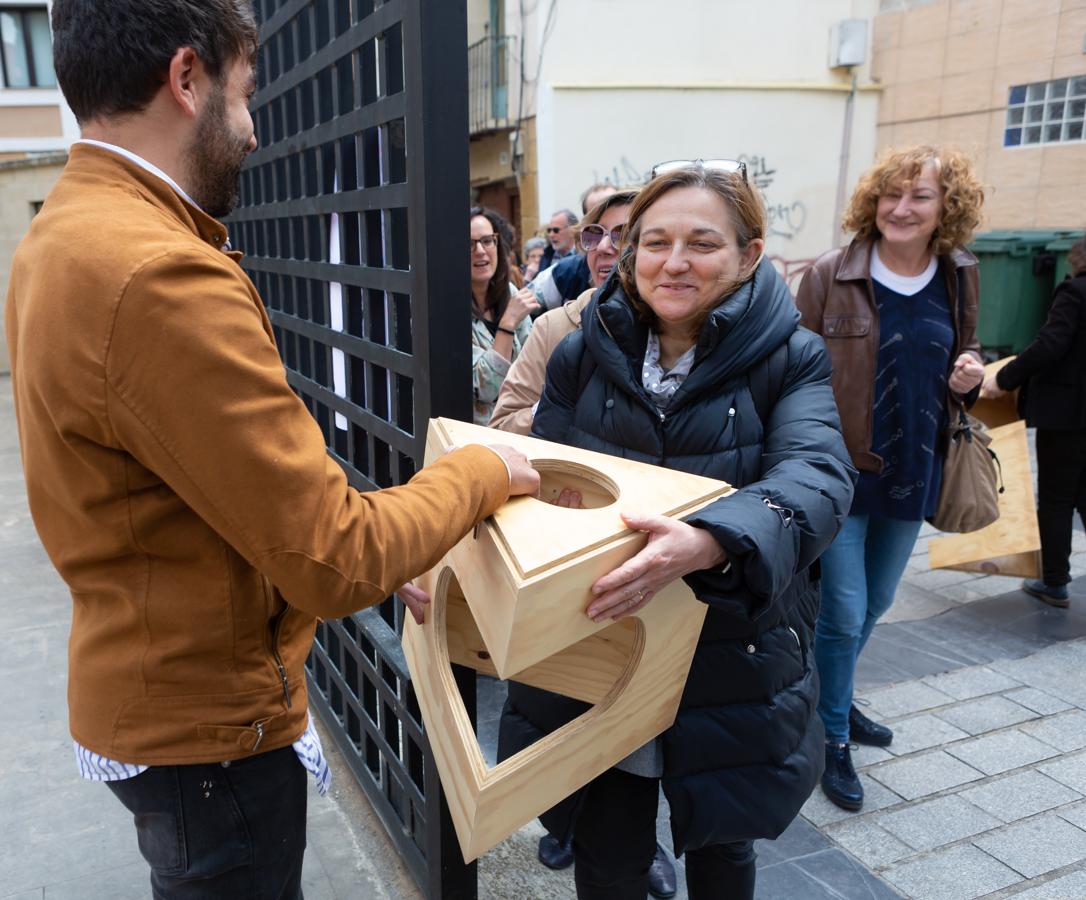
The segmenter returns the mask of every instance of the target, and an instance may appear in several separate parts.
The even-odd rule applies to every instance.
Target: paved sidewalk
[[[927,532],[920,539],[893,610],[877,628],[858,672],[859,687],[873,717],[890,722],[898,735],[890,751],[861,750],[857,755],[869,798],[860,814],[840,812],[817,793],[780,840],[759,843],[759,898],[777,900],[914,897],[929,899],[987,897],[1086,899],[1086,628],[1086,578],[1075,583],[1072,610],[1053,610],[1019,592],[1017,579],[927,571]],[[104,787],[78,779],[67,729],[65,687],[70,598],[37,541],[26,504],[15,434],[9,378],[0,377],[0,668],[0,697],[8,724],[0,743],[0,900],[136,900],[149,895],[146,866],[138,854],[130,818]],[[412,900],[420,896],[330,740],[324,741],[338,778],[329,798],[310,797],[304,890],[308,900]],[[480,860],[480,896],[486,900],[572,900],[572,873],[546,871],[533,857],[541,828],[533,822]],[[493,744],[502,686],[483,681],[480,693],[480,735],[484,748]],[[1086,574],[1086,536],[1076,532],[1073,575]],[[662,804],[659,831],[667,839],[666,807]]]
[[[816,793],[804,808],[802,815],[906,896],[934,900],[964,900],[975,897],[1086,898],[1086,751],[1086,640],[1061,644],[1017,660],[1001,660],[866,692],[862,697],[873,717],[892,726],[896,736],[889,749],[863,748],[854,756],[866,789],[865,807],[861,814],[847,814]]]

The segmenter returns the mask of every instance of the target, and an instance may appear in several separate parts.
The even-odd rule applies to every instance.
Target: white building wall
[[[743,158],[764,193],[772,222],[767,249],[789,272],[842,240],[833,232],[850,73],[828,67],[830,26],[844,18],[863,18],[869,21],[868,63],[854,70],[861,90],[856,94],[846,182],[847,191],[874,158],[878,94],[870,83],[870,23],[879,0],[765,0],[758,4],[726,0],[676,0],[664,6],[654,0],[557,0],[556,23],[545,48],[537,101],[540,215],[567,206],[575,209],[584,186],[604,178],[624,184],[640,182],[655,162],[677,158]],[[549,0],[540,0],[539,14],[545,13]]]

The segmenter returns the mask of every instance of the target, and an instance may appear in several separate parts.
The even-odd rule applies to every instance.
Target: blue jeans
[[[139,849],[151,868],[151,894],[154,900],[210,900],[214,898],[244,898],[248,900],[302,900],[301,876],[306,837],[307,776],[292,746],[226,764],[219,763],[172,766],[153,766],[132,779],[106,783],[109,788],[134,816]]]
[[[922,525],[922,521],[902,521],[878,516],[849,515],[836,539],[821,557],[821,606],[817,623],[814,649],[821,685],[818,711],[824,723],[827,741],[843,744],[849,740],[848,714],[852,701],[855,666],[860,654],[879,618],[889,609]]]

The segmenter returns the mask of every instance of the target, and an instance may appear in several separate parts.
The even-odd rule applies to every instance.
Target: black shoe
[[[867,717],[853,704],[850,708],[849,719],[850,739],[859,744],[880,747],[885,747],[891,744],[893,737],[892,729],[873,721]]]
[[[1022,590],[1049,605],[1059,608],[1068,608],[1070,604],[1068,590],[1066,585],[1050,585],[1040,580],[1028,579],[1022,582]]]
[[[550,834],[546,834],[539,841],[537,857],[544,866],[554,870],[564,870],[573,864],[573,853],[571,843],[562,844],[557,838]]]
[[[675,895],[677,888],[675,870],[662,847],[657,843],[655,856],[649,871],[649,893],[655,898],[669,898]]]
[[[852,764],[849,745],[827,742],[825,746],[826,760],[825,770],[822,776],[821,785],[826,796],[836,805],[846,810],[857,811],[861,809],[863,804],[863,788]]]

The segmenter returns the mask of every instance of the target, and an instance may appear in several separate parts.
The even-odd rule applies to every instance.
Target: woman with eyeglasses
[[[536,405],[542,391],[547,362],[554,350],[565,336],[580,326],[581,314],[596,289],[603,285],[617,263],[622,233],[630,206],[638,194],[636,190],[612,193],[587,213],[581,223],[577,239],[579,246],[585,252],[593,286],[577,298],[545,313],[536,320],[531,334],[521,353],[511,367],[501,389],[490,423],[492,427],[521,434],[530,434]]]
[[[670,729],[542,816],[544,827],[560,838],[572,833],[577,895],[582,900],[643,900],[654,855],[658,792],[662,785],[669,804],[674,850],[686,856],[687,885],[691,899],[754,897],[755,839],[778,837],[816,786],[822,763],[823,732],[815,710],[817,683],[810,649],[819,595],[810,567],[833,538],[851,503],[853,472],[839,429],[824,344],[802,328],[788,287],[763,255],[767,211],[741,163],[697,160],[659,165],[630,208],[618,269],[584,309],[580,329],[567,336],[550,360],[532,434],[549,440],[727,481],[738,490],[683,520],[623,512],[628,528],[648,534],[644,550],[594,584],[586,614],[599,624],[630,616],[676,578],[683,578],[708,609],[675,722]],[[585,711],[584,704],[511,682],[500,728],[499,758],[507,758]]]
[[[513,361],[526,341],[532,325],[530,314],[539,308],[534,293],[527,289],[516,290],[509,277],[508,246],[503,234],[512,231],[499,213],[485,207],[472,207],[470,213],[474,424],[487,425],[499,391]]]
[[[852,508],[839,536],[822,557],[822,604],[816,631],[815,652],[822,686],[818,709],[826,729],[824,792],[833,803],[849,811],[862,808],[864,790],[851,761],[849,742],[887,747],[894,737],[890,728],[870,720],[852,702],[856,663],[879,618],[889,609],[925,518],[934,515],[938,502],[944,453],[939,442],[948,418],[948,399],[963,400],[980,385],[984,373],[976,333],[979,286],[976,258],[964,249],[980,221],[983,192],[968,158],[959,152],[922,146],[890,153],[860,178],[842,224],[856,235],[848,246],[823,255],[804,276],[796,298],[804,325],[824,337],[833,365],[833,385],[848,450],[860,475]]]

